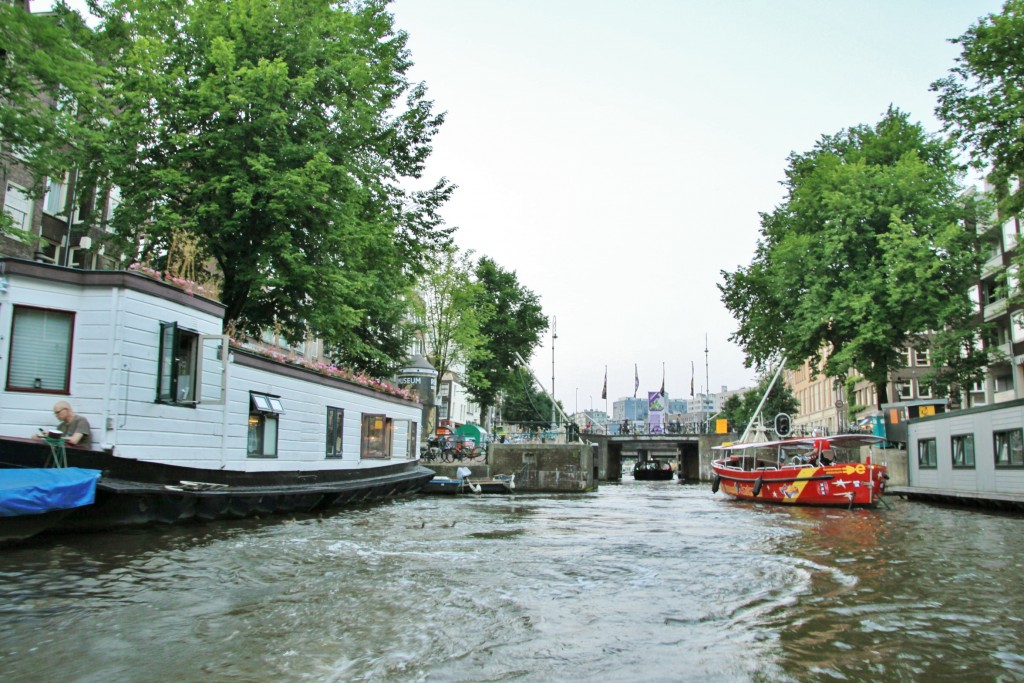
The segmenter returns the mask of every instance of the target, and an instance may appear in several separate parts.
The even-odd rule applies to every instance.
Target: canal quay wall
[[[866,456],[870,455],[873,463],[886,465],[889,478],[887,482],[887,488],[898,486],[906,486],[908,482],[908,454],[906,450],[893,448],[883,449],[876,448],[872,449],[862,448],[860,459],[862,463],[866,460]]]
[[[439,476],[457,478],[457,470],[461,467],[470,469],[470,479],[480,481],[503,475],[515,475],[514,483],[516,492],[548,492],[552,493],[585,492],[596,490],[598,483],[595,461],[595,449],[584,443],[562,444],[507,444],[493,443],[489,445],[486,463],[460,462],[448,464],[422,463]]]

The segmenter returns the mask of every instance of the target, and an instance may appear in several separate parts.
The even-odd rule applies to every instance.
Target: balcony
[[[1007,300],[1003,297],[984,306],[984,318],[986,322],[1006,314],[1007,310]]]

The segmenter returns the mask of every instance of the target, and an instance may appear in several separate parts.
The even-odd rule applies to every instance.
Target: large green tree
[[[938,93],[937,113],[953,137],[971,154],[974,165],[991,170],[991,178],[996,186],[1010,192],[1002,198],[1001,208],[1010,215],[1019,213],[1024,206],[1024,194],[1017,181],[1024,176],[1024,37],[1024,0],[1007,0],[1001,13],[982,18],[958,38],[952,40],[962,50],[948,76],[935,82],[931,88]]]
[[[516,379],[512,371],[519,363],[516,354],[528,359],[538,344],[543,333],[548,327],[548,320],[544,314],[537,295],[520,283],[516,273],[502,268],[489,257],[481,257],[475,269],[476,280],[480,287],[476,306],[490,312],[481,327],[485,352],[469,361],[470,383],[466,388],[481,408],[481,414],[486,416],[502,390],[512,387]]]
[[[745,348],[748,363],[762,368],[785,355],[793,367],[809,359],[814,367],[823,359],[825,375],[841,380],[852,369],[876,385],[879,404],[887,400],[887,381],[892,370],[900,366],[900,349],[910,346],[924,346],[927,334],[968,320],[973,307],[968,298],[969,287],[977,281],[981,264],[972,232],[964,227],[965,201],[959,182],[961,174],[949,142],[929,134],[897,109],[891,108],[875,126],[860,125],[820,139],[811,152],[790,155],[785,183],[787,198],[773,211],[762,215],[761,234],[752,263],[731,273],[723,271],[722,300],[740,324],[731,338]]]
[[[472,252],[459,252],[455,247],[441,252],[421,280],[417,291],[428,359],[437,371],[439,382],[450,369],[457,368],[464,374],[463,381],[472,385],[467,373],[470,360],[487,353],[481,327],[490,314],[490,307],[479,307],[481,287],[474,281]]]
[[[386,0],[356,0],[328,3],[318,0],[106,0],[97,11],[101,18],[94,49],[115,75],[112,95],[119,114],[110,123],[109,168],[123,198],[113,224],[128,248],[140,245],[138,257],[163,267],[173,240],[192,238],[221,274],[227,330],[252,333],[273,325],[291,342],[312,334],[324,340],[334,359],[371,372],[388,373],[402,360],[408,340],[404,321],[414,285],[430,253],[451,240],[437,210],[453,189],[444,179],[425,190],[410,191],[409,181],[420,177],[442,116],[433,114],[423,86],[408,81],[409,56],[404,33],[395,31]]]

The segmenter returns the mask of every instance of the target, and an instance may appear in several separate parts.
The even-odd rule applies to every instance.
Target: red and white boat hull
[[[780,468],[760,468],[753,470],[744,470],[732,464],[729,458],[713,461],[713,491],[721,491],[738,499],[783,504],[843,507],[875,507],[883,498],[888,469],[884,465],[856,462],[835,463],[828,465],[785,465]]]

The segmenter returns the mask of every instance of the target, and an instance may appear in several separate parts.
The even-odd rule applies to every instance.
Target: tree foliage
[[[509,371],[509,380],[502,390],[500,408],[502,421],[507,424],[515,424],[527,430],[547,430],[551,425],[552,403],[547,394],[536,387],[528,372],[523,367]]]
[[[451,236],[436,211],[453,189],[444,179],[423,192],[405,189],[409,179],[419,178],[443,117],[434,113],[423,86],[409,82],[406,36],[395,30],[384,0],[325,3],[318,0],[196,0],[192,1],[110,0],[102,4],[94,48],[115,76],[112,97],[118,113],[110,122],[109,168],[123,198],[113,224],[128,250],[140,245],[137,257],[162,266],[175,235],[192,235],[223,278],[221,290],[227,330],[247,334],[272,326],[291,342],[317,335],[335,360],[368,371],[386,374],[400,362],[409,341],[404,321],[415,282],[430,254],[448,243]]]
[[[486,352],[469,361],[470,382],[467,386],[469,393],[480,406],[482,415],[486,415],[490,407],[494,405],[500,392],[513,386],[514,377],[511,370],[519,364],[516,353],[528,360],[548,325],[537,295],[520,283],[515,272],[502,269],[496,262],[485,256],[478,261],[475,271],[476,279],[480,287],[476,307],[490,312],[481,327]]]
[[[0,3],[0,143],[0,172],[6,173],[17,155],[18,161],[32,168],[37,178],[61,177],[70,170],[90,168],[95,160],[92,155],[102,136],[105,118],[110,112],[103,90],[104,72],[78,40],[89,33],[81,16],[60,2],[49,14],[32,14],[20,3]],[[40,182],[29,191],[36,196],[46,190]],[[6,214],[0,213],[0,220],[6,219]]]
[[[974,247],[974,234],[963,226],[966,210],[959,182],[961,169],[956,165],[950,143],[930,135],[892,107],[875,126],[861,125],[821,139],[809,153],[790,155],[785,183],[787,197],[774,211],[762,215],[761,234],[752,263],[732,273],[723,271],[722,300],[740,324],[731,338],[745,348],[748,363],[762,368],[785,355],[792,367],[809,360],[814,368],[822,362],[827,377],[842,378],[852,369],[875,384],[880,403],[886,400],[886,386],[890,371],[900,366],[900,348],[925,344],[925,334],[968,319],[973,308],[966,294],[980,273],[980,257]]]
[[[1003,216],[1020,215],[1024,206],[1024,190],[1019,183],[1024,176],[1024,42],[1024,0],[1007,0],[1001,14],[991,14],[983,18],[952,42],[961,46],[962,50],[948,76],[932,84],[932,90],[938,93],[939,104],[936,111],[953,137],[970,155],[974,166],[989,170],[989,179],[995,187],[999,210]],[[1006,286],[1010,306],[1024,306],[1024,290],[1017,286]],[[1014,259],[1018,270],[1024,266],[1024,252],[1017,250]],[[950,348],[958,346],[955,339],[949,341]],[[960,347],[966,347],[970,342],[963,342]]]
[[[453,248],[441,253],[421,279],[418,293],[429,360],[438,373],[438,382],[450,370],[457,367],[464,375],[463,382],[473,384],[467,373],[470,360],[487,353],[480,327],[490,314],[490,307],[480,307],[481,287],[474,281],[472,253],[461,253]]]
[[[734,394],[727,399],[723,406],[722,418],[727,419],[732,430],[738,433],[743,433],[753,418],[755,412],[771,381],[771,376],[765,375],[759,382],[757,386],[740,394]],[[776,381],[761,411],[760,415],[767,430],[772,430],[774,417],[781,412],[796,417],[798,409],[798,402],[790,389],[781,381]]]
[[[948,76],[932,84],[932,90],[938,93],[937,113],[954,139],[969,151],[975,164],[983,168],[991,165],[991,178],[996,187],[1011,190],[1003,199],[1001,208],[1010,215],[1019,213],[1024,206],[1024,193],[1017,182],[1024,176],[1024,23],[1024,0],[1007,0],[1001,14],[992,14],[981,19],[961,36],[950,41],[961,46],[962,50]]]

